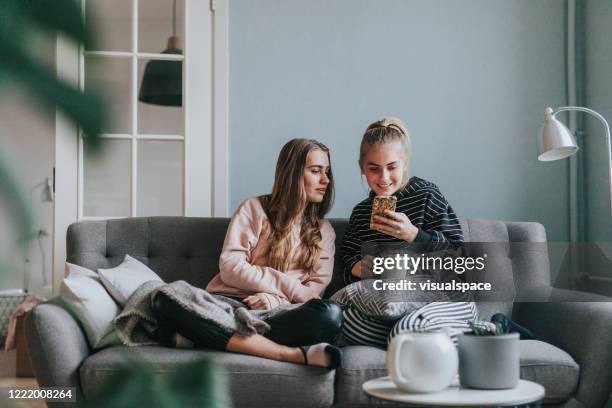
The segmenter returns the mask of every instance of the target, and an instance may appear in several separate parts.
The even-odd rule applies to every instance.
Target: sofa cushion
[[[336,371],[337,382],[336,383],[336,404],[352,406],[354,404],[372,405],[383,404],[387,404],[387,402],[365,394],[362,389],[362,384],[366,381],[387,375],[386,365],[385,361],[386,353],[383,349],[367,346],[348,346],[343,349],[344,352],[342,365]]]
[[[228,377],[231,398],[234,406],[265,407],[327,407],[333,404],[335,371],[319,367],[286,363],[240,354],[209,350],[181,349],[154,347],[127,348],[119,346],[105,349],[94,354],[87,359],[80,368],[80,378],[85,399],[90,398],[101,385],[105,381],[123,364],[129,363],[130,359],[138,356],[153,366],[155,371],[162,374],[172,372],[178,364],[190,362],[197,358],[207,357],[224,369]]]
[[[116,302],[123,307],[126,306],[128,298],[143,284],[148,281],[162,281],[157,274],[145,265],[129,255],[126,255],[124,261],[119,265],[114,268],[107,269],[99,268],[98,273],[101,282]]]
[[[519,341],[521,364],[521,378],[539,383],[546,389],[545,403],[553,403],[567,400],[575,391],[578,383],[579,367],[575,361],[564,351],[550,344],[534,340]],[[350,346],[344,348],[344,354],[342,366],[337,369],[336,403],[343,405],[379,404],[387,402],[369,396],[362,391],[362,385],[365,381],[387,375],[385,360],[386,352],[380,349],[366,346]]]
[[[544,342],[535,340],[523,340],[519,342],[520,346],[521,370],[521,378],[542,384],[546,390],[546,395],[545,402],[559,402],[567,400],[576,391],[579,380],[579,366],[569,354],[562,350],[554,346]]]
[[[60,296],[64,305],[75,317],[78,322],[82,325],[90,345],[94,349],[101,348],[120,343],[113,326],[113,319],[120,313],[121,309],[105,289],[96,273],[86,268],[66,262],[66,270],[67,276],[60,285]]]

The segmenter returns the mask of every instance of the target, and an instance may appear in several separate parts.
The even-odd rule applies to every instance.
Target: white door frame
[[[214,69],[213,76],[214,85],[213,92],[213,209],[212,215],[216,217],[229,217],[229,132],[228,128],[229,124],[229,32],[229,0],[211,0],[211,7],[214,16],[213,49],[213,65]]]
[[[185,91],[185,216],[228,216],[228,26],[229,22],[228,0],[211,0],[207,2],[199,0],[185,0],[185,58],[184,62],[185,84],[199,92]],[[66,233],[69,225],[79,220],[79,209],[81,204],[79,194],[79,130],[57,110],[55,132],[55,199],[54,204],[52,277],[53,293],[57,294],[59,285],[64,277],[64,268],[66,257]],[[81,81],[83,59],[77,46],[58,35],[56,46],[56,67],[58,76],[76,84]]]
[[[77,221],[78,203],[78,128],[58,110],[56,109],[55,122],[54,167],[55,171],[54,184],[55,193],[53,205],[52,240],[52,250],[51,281],[53,293],[57,293],[60,283],[64,276],[64,266],[66,258],[66,233],[69,225]],[[79,66],[79,53],[77,48],[63,36],[58,35],[56,43],[56,64],[57,76],[78,86]]]

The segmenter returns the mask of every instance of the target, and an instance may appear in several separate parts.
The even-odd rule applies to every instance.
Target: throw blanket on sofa
[[[349,284],[332,295],[331,299],[343,305],[355,309],[362,314],[367,316],[374,317],[384,320],[394,321],[426,304],[432,300],[432,297],[420,292],[402,291],[383,291],[374,289],[374,279],[366,279]],[[386,280],[387,283],[397,283],[402,282],[399,280]]]
[[[418,289],[418,284],[430,281],[441,281],[436,275],[416,275],[409,277],[414,286],[415,290],[410,290],[405,286],[406,279],[365,279],[349,284],[332,295],[331,299],[345,306],[355,309],[363,315],[389,321],[394,321],[432,302],[463,302],[471,300],[470,294],[452,293],[441,291],[426,291]],[[395,285],[382,287],[384,285]]]
[[[264,320],[278,313],[300,305],[289,305],[280,307],[267,311],[257,311],[249,310],[243,302],[223,296],[211,294],[200,288],[195,287],[184,281],[178,281],[167,284],[156,281],[149,281],[140,286],[129,298],[125,308],[113,321],[120,339],[124,345],[133,346],[158,345],[157,334],[159,330],[159,324],[152,307],[152,301],[155,295],[159,291],[176,301],[185,309],[222,327],[242,335],[264,334],[271,328]]]

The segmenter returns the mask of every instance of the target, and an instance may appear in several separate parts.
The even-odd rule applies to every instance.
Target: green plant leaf
[[[152,368],[143,362],[131,358],[126,359],[127,364],[112,373],[108,379],[82,406],[89,408],[104,408],[108,407],[119,408],[129,408],[137,406],[141,406],[151,408],[163,408],[170,407],[167,403],[167,392],[164,386],[153,374]]]
[[[0,159],[0,192],[4,198],[13,216],[13,223],[19,232],[19,241],[23,244],[32,237],[32,230],[31,215],[24,195],[20,188],[18,179],[12,175],[10,171],[6,166],[4,161]]]
[[[94,44],[93,30],[84,24],[78,0],[0,0],[0,86],[18,84],[29,91],[40,103],[42,107],[51,112],[58,108],[71,120],[83,129],[88,153],[99,146],[99,137],[106,119],[104,101],[95,93],[87,91],[83,92],[72,84],[58,79],[54,70],[45,66],[33,56],[32,42],[38,33],[52,38],[57,34],[62,34],[80,44],[90,47]],[[23,195],[19,188],[19,181],[0,158],[0,193],[6,202],[25,249],[26,240],[32,237],[31,217]]]
[[[124,354],[124,365],[117,369],[89,400],[82,405],[86,408],[130,408],[138,406],[150,408],[188,408],[195,407],[218,408],[226,408],[231,406],[228,396],[225,375],[212,362],[203,358],[184,364],[177,364],[173,371],[160,373],[131,349],[126,348]]]
[[[14,45],[0,43],[0,53],[5,59],[0,66],[0,71],[4,71],[6,75],[25,86],[46,109],[51,110],[58,106],[69,118],[82,127],[84,133],[85,141],[89,143],[89,147],[94,148],[99,145],[99,136],[106,120],[103,100],[95,92],[83,91],[64,81],[60,81],[41,64]]]
[[[224,408],[232,406],[227,394],[227,379],[224,373],[212,362],[205,358],[202,358],[181,366],[169,379],[169,387],[173,392],[180,403],[182,407],[192,407],[199,406],[211,408]]]
[[[94,41],[93,30],[90,26],[92,22],[88,22],[89,27],[85,26],[78,1],[74,0],[0,0],[0,22],[4,22],[6,27],[11,30],[13,35],[18,30],[24,32],[28,32],[28,26],[35,26],[40,29],[48,31],[52,34],[60,32],[72,39],[76,42],[84,44],[86,48],[92,48]],[[3,20],[1,16],[6,16]]]

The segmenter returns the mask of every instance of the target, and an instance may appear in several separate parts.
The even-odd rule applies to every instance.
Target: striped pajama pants
[[[433,331],[445,328],[450,329],[453,342],[457,345],[457,334],[470,329],[469,322],[476,322],[477,316],[477,310],[474,302],[433,302],[419,308],[395,321],[388,321],[364,315],[355,309],[350,307],[343,311],[344,319],[342,330],[342,337],[345,344],[350,345],[368,345],[386,349],[389,342],[399,334],[414,331]]]

